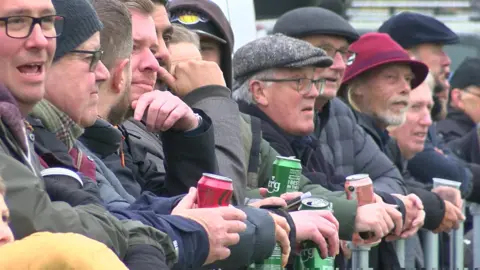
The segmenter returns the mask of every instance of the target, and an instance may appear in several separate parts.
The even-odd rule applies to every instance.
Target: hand
[[[406,215],[404,225],[400,224],[403,228],[400,234],[387,236],[386,239],[388,241],[392,241],[396,240],[400,238],[408,238],[412,236],[423,226],[425,217],[425,213],[422,201],[414,194],[410,194],[406,196],[399,194],[391,194],[400,199],[403,203],[405,207],[406,211]]]
[[[182,199],[172,211],[171,215],[174,215],[184,210],[193,209],[199,208],[198,207],[197,203],[196,205],[197,197],[197,189],[194,187],[190,187],[189,191]]]
[[[178,62],[172,69],[172,74],[162,67],[158,73],[158,78],[168,85],[171,91],[176,95],[182,98],[194,90],[207,85],[215,85],[226,86],[225,80],[222,72],[219,66],[214,62],[199,60],[186,60],[188,61]]]
[[[444,200],[448,201],[455,205],[457,208],[462,209],[463,207],[463,201],[461,197],[461,191],[457,189],[452,187],[444,186],[440,186],[433,189],[432,188],[432,192],[436,193],[438,195]]]
[[[383,203],[376,203],[368,204],[358,207],[355,222],[355,232],[373,232],[375,236],[365,241],[357,242],[354,244],[369,244],[377,242],[390,233],[396,224],[402,224],[402,215],[396,208],[396,206],[391,205],[381,202]],[[403,226],[395,227],[395,234],[399,235]]]
[[[287,206],[286,202],[284,199],[277,197],[269,197],[249,204],[249,206],[259,208],[263,206],[278,206],[284,208]]]
[[[445,214],[443,219],[441,223],[438,228],[433,231],[434,233],[445,232],[449,232],[452,228],[454,229],[458,229],[459,225],[460,222],[465,220],[465,216],[462,214],[461,210],[454,205],[450,202],[448,201],[444,201],[445,203]]]
[[[283,200],[288,201],[298,197],[304,194],[302,193],[304,192],[288,192],[281,195],[280,198],[285,199]],[[266,188],[259,188],[259,192],[262,197],[266,198],[268,195],[268,189]]]
[[[331,212],[326,210],[304,210],[290,213],[296,227],[296,239],[298,243],[308,240],[310,240],[316,243],[320,249],[321,257],[324,258],[331,256],[336,256],[339,252],[339,236],[338,234],[339,224]]]
[[[179,131],[187,131],[196,128],[199,123],[198,119],[190,107],[177,97],[166,91],[154,91],[143,94],[137,101],[135,101],[131,104],[134,109],[134,119],[138,121],[144,119],[148,130],[154,132],[165,131],[171,129]]]
[[[176,210],[175,215],[187,218],[197,222],[206,230],[209,240],[209,253],[204,265],[210,264],[216,261],[225,259],[229,257],[231,252],[228,248],[229,246],[237,244],[240,239],[239,233],[246,230],[246,224],[243,222],[246,218],[246,214],[242,211],[233,207],[220,207],[218,208],[181,209]]]
[[[278,215],[271,213],[270,213],[275,223],[275,230],[276,242],[280,245],[282,252],[282,266],[285,267],[288,262],[288,260],[291,250],[290,242],[289,238],[290,228],[286,219]]]

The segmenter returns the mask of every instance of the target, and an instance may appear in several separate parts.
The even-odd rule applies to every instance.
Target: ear
[[[124,72],[128,67],[128,65],[130,61],[131,60],[127,58],[122,60],[116,64],[114,69],[111,75],[112,76],[111,85],[111,90],[116,93],[118,94],[118,93],[122,92],[125,82],[126,84],[125,72]]]
[[[249,90],[252,94],[253,99],[255,103],[261,106],[268,106],[268,97],[265,92],[264,89],[265,83],[257,80],[253,80],[249,82]]]
[[[451,90],[450,97],[450,104],[452,104],[452,106],[459,109],[463,109],[462,90],[458,89],[459,88],[455,88]]]

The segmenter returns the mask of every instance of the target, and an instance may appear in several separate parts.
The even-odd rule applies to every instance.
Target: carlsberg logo
[[[268,192],[271,193],[278,192],[280,188],[280,183],[275,181],[275,176],[272,176],[272,178],[268,183]]]

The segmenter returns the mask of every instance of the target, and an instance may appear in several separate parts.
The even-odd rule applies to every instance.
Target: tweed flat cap
[[[324,67],[329,67],[333,62],[331,58],[327,56],[324,50],[313,46],[309,43],[304,41],[286,36],[282,34],[276,34],[260,38],[255,40],[238,49],[234,55],[233,60],[234,77],[237,83],[242,83],[251,76],[258,72],[274,68],[300,68],[309,66]]]

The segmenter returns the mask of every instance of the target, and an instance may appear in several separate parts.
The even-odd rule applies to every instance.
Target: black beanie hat
[[[273,33],[281,33],[288,36],[298,38],[304,37],[310,35],[332,35],[344,37],[350,43],[352,43],[360,37],[357,31],[343,18],[339,15],[329,10],[318,7],[302,7],[287,12],[278,18],[273,29]]]
[[[57,45],[54,60],[55,62],[69,52],[73,50],[90,38],[93,34],[102,30],[103,29],[103,25],[99,19],[95,10],[88,0],[52,0],[52,2],[58,15],[64,16],[65,20],[62,34],[57,39]]]

